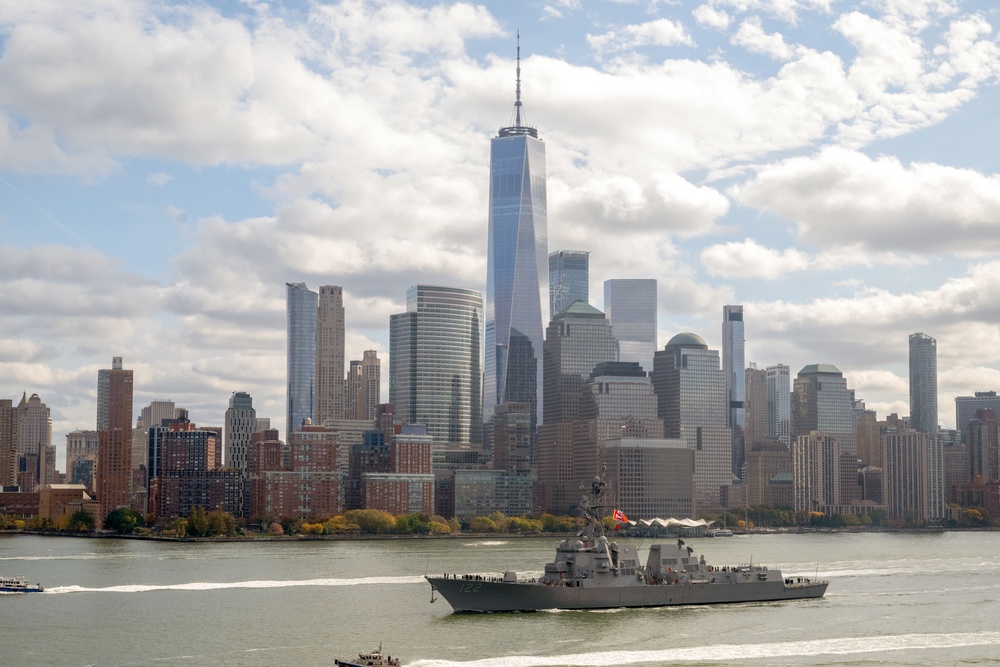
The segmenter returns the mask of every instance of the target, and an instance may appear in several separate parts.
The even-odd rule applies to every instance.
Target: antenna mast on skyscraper
[[[537,128],[522,125],[522,113],[520,67],[520,35],[518,29],[517,34],[516,63],[516,95],[513,124],[509,127],[501,128],[498,136],[527,135],[537,138]]]

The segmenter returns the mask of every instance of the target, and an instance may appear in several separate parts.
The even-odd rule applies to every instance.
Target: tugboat
[[[17,576],[15,577],[0,577],[0,593],[20,593],[43,592],[44,588],[40,583],[33,585],[23,577]]]
[[[432,588],[432,602],[436,592],[446,599],[455,612],[507,612],[555,609],[576,610],[775,601],[823,597],[829,582],[797,577],[784,577],[779,570],[752,563],[730,566],[707,565],[704,556],[694,557],[694,550],[678,538],[676,545],[651,545],[645,565],[641,565],[636,547],[611,541],[605,536],[601,517],[610,507],[602,504],[608,491],[604,477],[596,477],[580,504],[588,524],[575,537],[558,542],[554,561],[546,564],[542,577],[523,580],[513,570],[494,576],[447,574],[439,576],[424,576]]]
[[[344,660],[335,659],[334,664],[339,667],[398,667],[402,664],[399,658],[394,659],[390,656],[383,656],[381,642],[378,649],[373,651],[360,653],[357,660],[348,659]]]

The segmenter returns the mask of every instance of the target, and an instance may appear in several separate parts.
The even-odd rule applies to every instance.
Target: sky
[[[64,465],[65,432],[96,427],[96,373],[118,355],[134,371],[136,412],[153,399],[173,399],[199,425],[220,425],[232,391],[249,391],[258,414],[283,431],[285,392],[285,282],[344,286],[348,360],[378,349],[387,398],[389,315],[405,310],[405,292],[414,283],[485,289],[489,139],[512,121],[517,31],[521,36],[522,101],[527,124],[537,127],[547,152],[549,250],[590,250],[592,303],[600,308],[606,278],[657,278],[660,344],[688,330],[719,350],[723,305],[745,305],[746,360],[764,366],[833,363],[870,409],[907,415],[909,334],[919,331],[938,339],[939,422],[954,427],[954,396],[1000,388],[1000,11],[993,2],[946,0],[563,0],[479,3],[389,0],[168,2],[145,0],[0,0],[0,398],[38,394],[51,409],[60,470]]]

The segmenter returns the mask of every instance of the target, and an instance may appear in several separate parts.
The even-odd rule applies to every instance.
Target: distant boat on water
[[[0,593],[18,593],[43,592],[44,588],[40,583],[32,585],[28,580],[21,576],[13,577],[0,577]]]
[[[399,658],[394,659],[388,655],[383,657],[381,642],[378,649],[372,651],[360,653],[357,659],[334,660],[334,664],[338,667],[398,667],[402,664]]]

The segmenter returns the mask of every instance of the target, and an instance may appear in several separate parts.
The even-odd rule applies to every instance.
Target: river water
[[[686,540],[710,565],[736,565],[750,561],[782,569],[785,576],[818,576],[831,582],[825,599],[807,601],[586,612],[543,612],[519,614],[453,614],[443,598],[432,604],[424,572],[497,574],[511,568],[523,576],[537,576],[554,551],[555,538],[205,543],[19,536],[0,536],[0,575],[23,575],[46,586],[45,594],[0,595],[0,665],[331,665],[334,657],[352,657],[381,643],[386,653],[402,657],[407,667],[490,667],[614,665],[994,665],[1000,660],[1000,532],[944,532],[933,534],[891,533],[781,534]],[[649,542],[636,540],[643,560]]]

